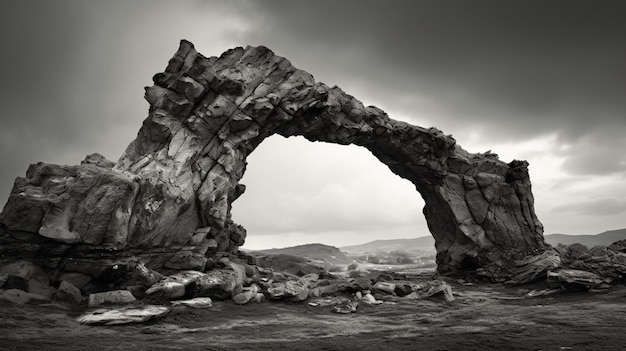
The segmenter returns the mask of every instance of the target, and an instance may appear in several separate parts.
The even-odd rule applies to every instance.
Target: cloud
[[[114,161],[135,137],[147,113],[148,104],[143,100],[143,87],[152,84],[151,77],[164,69],[177,47],[180,39],[187,38],[195,42],[200,50],[212,54],[218,54],[241,42],[243,37],[254,25],[251,7],[242,1],[184,2],[153,1],[147,2],[101,1],[20,1],[10,5],[2,3],[0,35],[5,49],[0,62],[3,84],[0,88],[0,155],[3,165],[0,171],[0,198],[6,199],[15,177],[24,175],[28,164],[40,161],[62,164],[77,164],[88,154],[98,151]]]
[[[440,128],[446,133],[455,135],[461,144],[472,132],[493,143],[512,141],[518,142],[558,132],[562,145],[574,143],[598,126],[608,126],[604,130],[626,130],[626,73],[621,62],[626,62],[626,24],[623,20],[626,3],[613,1],[593,5],[584,1],[555,1],[540,4],[528,3],[505,4],[497,1],[479,1],[403,2],[383,7],[378,1],[361,1],[358,7],[351,3],[275,1],[263,4],[259,10],[267,19],[262,30],[251,33],[253,41],[266,42],[279,53],[288,53],[293,62],[314,73],[319,80],[340,86],[348,92],[359,91],[358,97],[369,103],[374,102],[392,115],[404,115],[411,122]],[[573,172],[582,171],[588,160],[579,153],[568,154],[568,169]],[[597,141],[583,138],[582,148]],[[605,165],[601,170],[620,169]]]

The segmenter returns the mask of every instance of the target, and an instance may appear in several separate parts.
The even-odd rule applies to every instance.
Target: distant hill
[[[358,245],[346,246],[339,248],[343,251],[351,255],[381,252],[403,251],[415,253],[431,254],[435,253],[434,239],[431,235],[410,239],[402,239],[378,240]]]
[[[269,255],[286,254],[305,258],[316,261],[324,262],[328,264],[344,264],[351,263],[352,259],[348,255],[357,255],[380,252],[403,251],[418,254],[428,255],[435,254],[434,239],[431,235],[410,239],[401,239],[377,240],[358,245],[345,246],[339,248],[332,246],[321,244],[308,244],[285,248],[254,251],[249,253],[256,255]],[[553,246],[556,246],[561,243],[568,246],[575,243],[583,244],[589,248],[599,245],[607,246],[617,241],[626,239],[626,228],[622,229],[606,231],[602,233],[593,235],[583,235],[551,234],[545,235],[546,242]]]
[[[309,244],[277,249],[271,249],[254,251],[249,253],[256,255],[275,255],[284,254],[307,258],[307,259],[333,265],[340,264],[348,264],[354,261],[337,247],[317,243],[315,244]]]
[[[411,239],[403,239],[377,240],[358,245],[340,247],[340,250],[352,255],[381,252],[404,251],[418,253],[435,253],[434,238],[430,235]],[[566,245],[577,243],[585,245],[589,248],[599,245],[607,246],[617,241],[626,239],[626,228],[623,229],[613,230],[593,235],[583,235],[551,234],[545,235],[546,242],[556,247],[559,243]]]
[[[568,246],[575,243],[580,243],[590,248],[599,245],[608,246],[616,241],[622,240],[626,239],[626,228],[623,229],[613,230],[594,235],[578,235],[556,234],[545,235],[546,242],[553,246],[557,246],[560,243]]]

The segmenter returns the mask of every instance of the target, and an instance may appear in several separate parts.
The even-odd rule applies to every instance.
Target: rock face
[[[237,251],[246,238],[246,230],[231,220],[231,205],[246,189],[240,182],[246,167],[246,158],[267,137],[277,133],[286,137],[300,135],[310,140],[364,146],[396,174],[412,182],[425,201],[424,214],[436,242],[438,271],[447,275],[470,270],[490,277],[505,276],[514,260],[546,251],[541,224],[535,214],[527,161],[501,162],[494,153],[472,154],[459,147],[453,138],[434,128],[424,128],[391,119],[380,108],[366,106],[340,89],[315,82],[311,75],[292,66],[290,62],[264,47],[234,48],[217,57],[203,57],[188,41],[183,41],[164,71],[153,76],[155,85],[146,88],[145,97],[150,105],[149,114],[135,138],[115,165],[97,154],[89,156],[80,166],[66,166],[38,163],[29,168],[25,178],[18,178],[0,218],[0,255],[27,258],[44,267],[87,274],[102,280],[114,279],[116,273],[110,268],[126,257],[135,257],[152,269],[202,269],[208,267],[220,257]]]

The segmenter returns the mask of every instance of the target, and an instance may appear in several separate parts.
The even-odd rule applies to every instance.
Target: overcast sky
[[[328,85],[337,85],[366,104],[381,107],[390,117],[425,127],[434,126],[455,137],[460,145],[471,152],[494,151],[505,161],[528,159],[537,213],[547,233],[594,234],[626,226],[626,1],[444,1],[82,1],[0,1],[1,73],[0,116],[0,202],[5,203],[15,177],[24,175],[29,163],[42,162],[77,165],[87,154],[98,152],[116,161],[147,117],[148,104],[143,99],[143,87],[151,84],[152,74],[163,71],[182,38],[189,39],[204,56],[215,56],[232,47],[263,44]],[[410,183],[394,175],[364,149],[274,136],[264,142],[249,158],[248,170],[242,181],[249,189],[233,206],[233,219],[248,228],[247,248],[269,248],[316,242],[342,246],[378,239],[407,238],[429,235],[421,210],[423,201]]]

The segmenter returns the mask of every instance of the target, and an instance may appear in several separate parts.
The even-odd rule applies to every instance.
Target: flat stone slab
[[[136,307],[132,307],[117,309],[98,309],[84,314],[78,317],[76,320],[82,324],[95,325],[115,325],[145,322],[152,319],[161,317],[169,312],[169,308],[164,306],[146,305],[147,306]]]

